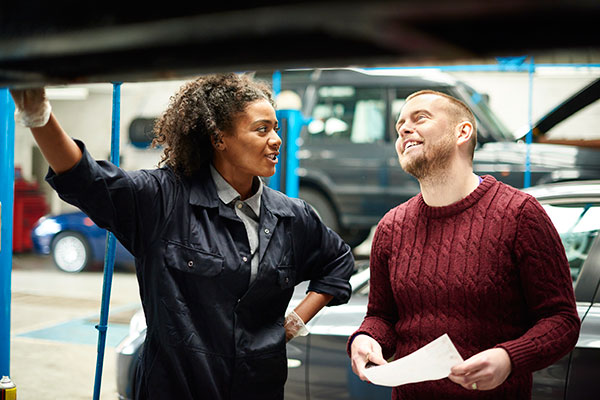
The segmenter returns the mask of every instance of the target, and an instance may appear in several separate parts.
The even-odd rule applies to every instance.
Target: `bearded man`
[[[363,380],[366,363],[385,364],[387,359],[404,357],[447,332],[465,361],[453,367],[447,379],[402,385],[393,389],[392,399],[531,399],[532,372],[552,364],[571,351],[577,340],[580,327],[568,264],[562,244],[554,226],[541,206],[533,197],[496,180],[491,176],[479,177],[473,173],[472,163],[476,140],[476,122],[472,113],[464,103],[443,93],[421,90],[408,97],[396,125],[398,136],[396,147],[401,167],[419,180],[421,193],[388,212],[378,224],[372,245],[370,267],[371,273],[368,309],[362,325],[348,340],[348,352],[351,358],[353,371]]]

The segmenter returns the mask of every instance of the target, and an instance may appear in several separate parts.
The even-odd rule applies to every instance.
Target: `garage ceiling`
[[[217,71],[266,70],[299,67],[420,63],[446,63],[455,60],[482,59],[498,56],[514,56],[560,50],[599,50],[600,40],[595,25],[600,18],[600,2],[596,0],[509,0],[501,1],[458,0],[336,1],[256,1],[235,7],[227,2],[204,3],[172,0],[155,9],[147,1],[144,7],[134,7],[126,2],[81,2],[59,0],[52,2],[4,2],[0,7],[0,86],[24,86],[46,84],[169,79],[199,73]]]

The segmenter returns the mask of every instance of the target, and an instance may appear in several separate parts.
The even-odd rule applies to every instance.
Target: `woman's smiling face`
[[[279,149],[281,145],[281,140],[277,133],[278,127],[275,110],[269,101],[261,99],[248,104],[243,112],[236,115],[235,119],[232,123],[230,131],[223,132],[220,143],[215,146],[214,164],[224,178],[236,188],[235,182],[252,182],[253,176],[272,176],[275,172],[278,161]]]

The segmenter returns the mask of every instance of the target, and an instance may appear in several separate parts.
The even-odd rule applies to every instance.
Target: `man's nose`
[[[410,134],[414,132],[414,130],[412,126],[409,123],[405,122],[397,128],[397,132],[399,136],[409,135]]]

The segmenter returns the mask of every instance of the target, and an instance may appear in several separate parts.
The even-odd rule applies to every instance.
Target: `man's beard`
[[[425,148],[417,157],[401,157],[400,164],[404,171],[412,175],[418,180],[428,179],[439,175],[443,175],[445,171],[449,166],[453,150],[453,136],[449,134],[444,136],[441,140],[431,145],[427,150]]]

